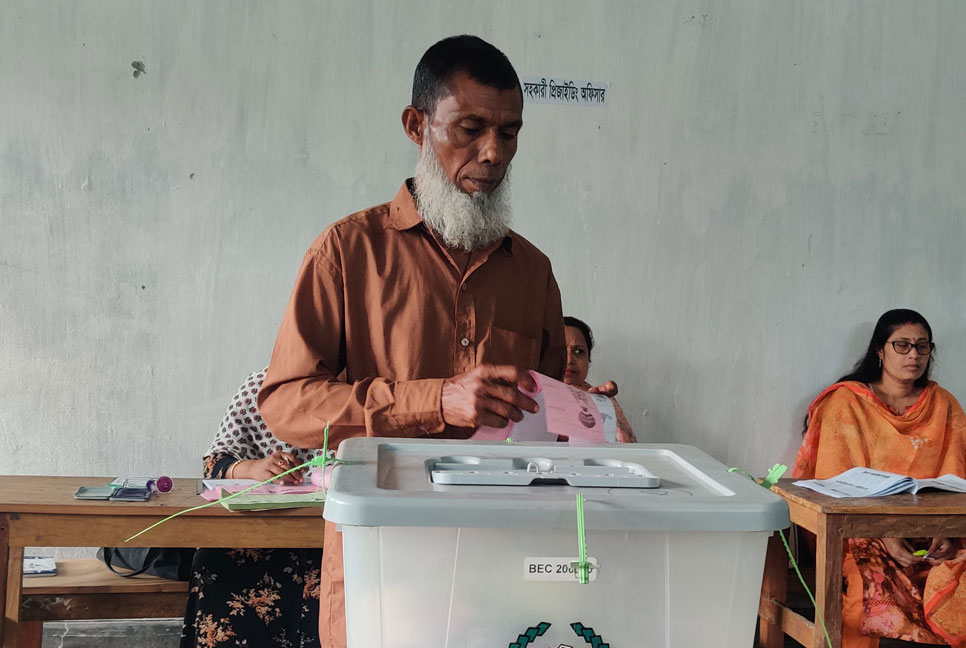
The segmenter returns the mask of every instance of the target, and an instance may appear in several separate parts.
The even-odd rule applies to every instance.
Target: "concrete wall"
[[[389,199],[415,165],[415,150],[399,126],[416,61],[427,46],[444,35],[473,31],[503,48],[522,75],[561,75],[610,83],[607,108],[529,105],[514,173],[516,228],[552,256],[567,311],[590,321],[598,338],[591,378],[618,380],[624,407],[643,440],[686,442],[757,473],[793,455],[808,400],[857,360],[881,311],[898,306],[920,309],[932,322],[939,348],[936,378],[966,398],[966,356],[964,132],[966,41],[960,37],[966,5],[958,2],[751,1],[609,2],[385,2],[104,0],[99,2],[4,0],[0,13],[0,472],[111,475],[195,475],[229,396],[248,371],[265,365],[303,251],[328,223],[356,209]]]

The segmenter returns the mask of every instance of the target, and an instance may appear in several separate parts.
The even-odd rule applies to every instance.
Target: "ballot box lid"
[[[341,443],[337,457],[345,463],[335,468],[326,497],[324,518],[338,524],[356,526],[466,527],[479,528],[569,528],[575,525],[576,493],[583,495],[586,525],[595,529],[689,531],[773,531],[790,525],[786,502],[743,474],[735,472],[695,447],[675,444],[611,444],[573,447],[562,443],[513,443],[367,437],[347,439]]]

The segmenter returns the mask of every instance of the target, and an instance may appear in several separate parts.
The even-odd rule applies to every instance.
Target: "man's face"
[[[423,132],[422,146],[433,146],[444,173],[455,186],[468,195],[480,193],[489,194],[500,184],[517,149],[517,137],[522,124],[522,97],[519,89],[501,90],[478,83],[462,72],[456,72],[446,84],[451,94],[438,101],[435,111],[429,118],[429,129]]]

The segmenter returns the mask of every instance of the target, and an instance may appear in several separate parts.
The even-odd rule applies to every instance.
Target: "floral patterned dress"
[[[180,648],[223,648],[243,646],[250,648],[318,648],[319,581],[322,550],[316,549],[205,549],[197,550],[193,561],[188,603],[182,630]],[[289,452],[304,462],[317,453],[291,447],[274,438],[257,411],[256,397],[265,375],[264,370],[251,374],[232,399],[215,440],[204,459],[204,478],[224,478],[229,467],[238,459],[259,459],[278,449]]]
[[[614,407],[617,421],[617,428],[616,441],[619,443],[637,443],[637,439],[624,413],[615,397],[611,397],[610,400]],[[577,388],[587,391],[593,386],[589,383],[585,381]]]

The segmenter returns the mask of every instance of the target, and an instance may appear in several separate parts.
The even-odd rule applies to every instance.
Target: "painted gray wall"
[[[324,226],[351,211],[390,199],[415,164],[415,150],[399,126],[414,65],[428,44],[450,33],[475,32],[503,48],[523,76],[551,74],[606,81],[611,88],[606,109],[529,105],[513,175],[517,228],[552,257],[567,312],[589,320],[598,338],[591,378],[618,380],[622,404],[643,440],[686,442],[756,472],[793,456],[805,407],[814,395],[856,361],[880,312],[897,305],[920,309],[933,323],[940,352],[935,376],[954,393],[966,398],[966,303],[961,292],[966,270],[964,79],[966,4],[958,2],[751,1],[609,2],[384,2],[103,0],[99,2],[4,0],[0,13],[0,473],[195,475],[231,392],[250,370],[265,365],[301,256]],[[143,61],[147,73],[134,78],[132,61]]]

